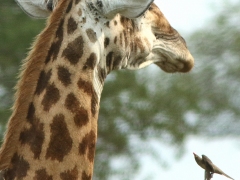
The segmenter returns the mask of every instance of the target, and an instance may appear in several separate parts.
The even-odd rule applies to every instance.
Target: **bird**
[[[214,173],[226,176],[228,178],[234,180],[234,179],[223,172],[222,170],[212,163],[212,162],[206,155],[202,155],[202,158],[197,155],[198,154],[193,153],[195,160],[199,166],[203,168],[204,170],[205,168],[205,179],[210,180],[213,176]]]

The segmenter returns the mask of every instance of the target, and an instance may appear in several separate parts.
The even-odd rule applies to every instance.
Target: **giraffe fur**
[[[141,5],[139,11],[135,11],[131,14],[131,7],[119,5],[117,0],[114,6],[114,10],[109,13],[99,7],[105,7],[108,1],[91,0],[67,0],[49,1],[36,0],[19,3],[28,13],[37,17],[41,17],[49,15],[48,22],[45,28],[37,37],[28,55],[24,61],[16,88],[16,92],[12,115],[9,121],[3,144],[0,150],[0,168],[3,172],[5,179],[78,179],[83,180],[92,179],[95,150],[97,138],[97,126],[100,98],[106,76],[114,70],[125,69],[139,69],[154,64],[160,67],[163,71],[171,73],[178,72],[189,72],[194,64],[194,60],[188,49],[184,40],[181,36],[169,23],[157,6],[149,0],[142,0],[146,6]],[[126,0],[122,1],[127,4]]]

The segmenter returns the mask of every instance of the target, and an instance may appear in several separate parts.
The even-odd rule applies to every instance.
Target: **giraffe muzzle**
[[[162,70],[169,73],[180,72],[184,73],[188,72],[193,68],[194,64],[194,59],[185,45],[182,44],[180,45],[172,44],[168,42],[169,43],[164,43],[161,41],[161,42],[154,46],[153,53],[154,54],[155,64],[159,66]]]

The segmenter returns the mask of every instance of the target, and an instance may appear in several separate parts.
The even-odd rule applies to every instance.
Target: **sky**
[[[221,6],[222,5],[221,0],[199,0],[195,1],[191,0],[156,0],[153,2],[155,2],[168,20],[173,27],[179,31],[184,33],[188,33],[192,32],[197,29],[200,28],[206,24]]]
[[[193,156],[193,152],[194,152],[201,156],[203,154],[207,155],[212,161],[215,164],[227,174],[236,180],[240,180],[240,144],[239,139],[233,139],[229,137],[218,139],[202,139],[198,137],[189,137],[186,142],[184,155],[178,160],[174,159],[174,154],[171,148],[164,145],[159,142],[155,143],[155,148],[160,152],[162,157],[167,160],[169,164],[169,168],[162,168],[152,157],[143,157],[142,161],[142,167],[136,179],[134,180],[143,180],[147,179],[154,180],[193,180],[204,180],[204,171],[196,163]],[[196,0],[198,1],[190,0],[155,0],[155,2],[173,27],[179,31],[181,35],[186,36],[207,24],[216,13],[222,5],[223,0]],[[223,180],[228,178],[218,175],[214,175],[212,180]]]

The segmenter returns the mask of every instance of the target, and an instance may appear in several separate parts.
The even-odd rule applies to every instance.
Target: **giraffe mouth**
[[[155,57],[155,64],[159,66],[162,70],[169,73],[180,72],[184,73],[188,72],[193,68],[194,64],[194,60],[192,56],[184,44],[179,43],[172,45],[171,42],[164,43],[162,40],[160,41],[157,40],[157,45],[154,45],[153,50],[154,51],[152,51]]]

